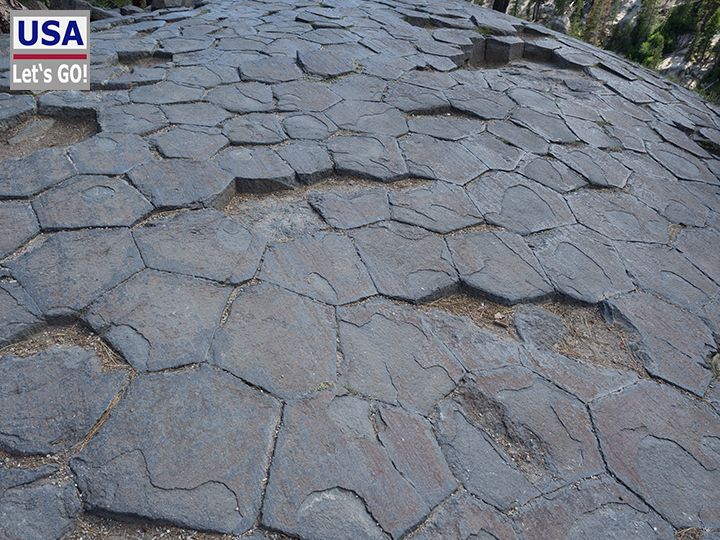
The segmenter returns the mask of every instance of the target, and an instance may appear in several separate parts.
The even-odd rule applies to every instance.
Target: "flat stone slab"
[[[567,225],[575,222],[573,215],[564,199],[557,193],[516,173],[495,173],[481,177],[467,186],[468,193],[487,222],[503,227],[520,234],[528,234]]]
[[[134,230],[133,235],[145,263],[149,268],[234,284],[238,284],[252,279],[256,273],[266,244],[264,238],[253,233],[236,220],[226,216],[221,212],[211,209],[205,209],[196,211],[180,213],[176,215],[149,221]],[[186,237],[183,233],[187,230],[192,230],[192,235]]]
[[[595,303],[617,294],[633,290],[634,286],[619,255],[608,240],[591,230],[579,225],[575,225],[554,230],[532,240],[533,250],[549,278],[559,293],[583,302]]]
[[[395,139],[384,137],[346,136],[339,136],[328,141],[328,148],[336,165],[336,171],[341,174],[348,174],[380,181],[390,181],[397,180],[407,177],[408,169]]]
[[[713,376],[708,361],[715,345],[710,329],[697,317],[682,309],[649,293],[636,292],[617,297],[607,302],[608,309],[611,315],[620,319],[638,332],[639,340],[633,347],[649,373],[700,396],[704,395]]]
[[[338,312],[340,322],[339,331],[340,346],[343,354],[345,383],[350,390],[384,402],[397,403],[408,409],[427,413],[435,402],[448,393],[457,383],[464,373],[464,368],[443,343],[442,327],[434,328],[433,321],[405,306],[382,300],[371,300],[363,304],[342,308]]]
[[[39,150],[24,158],[12,158],[3,160],[0,170],[0,196],[7,197],[27,197],[45,189],[75,174],[75,167],[64,149],[49,148]]]
[[[153,371],[203,362],[208,352],[213,334],[218,326],[231,289],[201,279],[153,270],[144,270],[105,294],[92,305],[84,317],[90,326],[120,352],[131,365],[140,371]]]
[[[225,373],[206,367],[195,370],[142,376],[135,380],[103,429],[80,454],[71,461],[85,505],[92,509],[123,515],[132,515],[174,524],[178,526],[240,535],[253,526],[260,509],[263,480],[269,463],[274,431],[280,417],[280,406],[278,402]]]
[[[465,191],[461,187],[439,182],[435,182],[427,186],[423,186],[402,190],[389,191],[390,213],[393,220],[422,227],[438,233],[447,233],[482,223],[483,219],[476,207]]]
[[[448,245],[462,282],[466,286],[501,302],[512,304],[537,300],[546,296],[554,291],[540,264],[520,235],[504,231],[500,232],[477,232],[458,235],[448,239]]]
[[[296,398],[335,384],[336,380],[336,333],[333,308],[273,285],[249,286],[241,291],[231,305],[227,319],[218,331],[213,343],[210,361],[240,378],[283,398]],[[283,328],[282,334],[276,334],[273,329]]]
[[[456,483],[433,436],[430,424],[423,418],[394,407],[381,405],[375,410],[369,403],[354,396],[336,397],[324,392],[317,397],[290,405],[286,408],[284,420],[285,428],[279,435],[263,509],[262,522],[269,527],[295,535],[331,538],[360,534],[365,538],[399,538],[421,521],[427,513],[455,489]],[[368,466],[357,467],[357,459],[367,460]],[[338,515],[348,516],[341,521],[334,518]],[[329,446],[334,447],[334,452],[323,451]]]
[[[400,146],[407,163],[409,171],[414,176],[464,185],[488,170],[488,168],[481,159],[473,154],[466,148],[456,143],[439,140],[430,136],[413,134],[401,140]]]
[[[147,142],[138,136],[131,134],[112,134],[98,135],[86,141],[73,146],[69,150],[69,154],[79,174],[118,175],[126,173],[135,166],[152,159],[152,155],[149,150]]]
[[[44,466],[36,469],[0,469],[0,520],[3,525],[3,534],[10,538],[23,538],[29,540],[59,540],[74,528],[74,520],[81,512],[81,503],[73,482],[52,483],[44,479],[56,471],[56,467]]]
[[[18,283],[0,283],[0,346],[4,346],[30,332],[41,324],[42,316],[35,302]]]
[[[310,237],[302,237],[291,242],[272,245],[263,258],[263,267],[259,275],[260,279],[328,304],[337,305],[353,302],[376,294],[376,290],[364,265],[357,253],[352,241],[346,236],[335,233],[320,232]]]
[[[322,217],[327,223],[333,227],[341,229],[351,229],[390,219],[390,210],[387,191],[383,188],[359,188],[355,189],[330,191],[313,191],[308,194],[308,202]]]
[[[101,360],[92,352],[71,346],[56,346],[23,359],[16,356],[0,356],[0,448],[14,454],[51,454],[67,450],[84,438],[109,406],[128,378],[126,372],[121,370],[103,371]]]
[[[12,253],[33,237],[39,232],[38,220],[31,205],[25,202],[0,202],[0,229],[5,231],[0,239],[0,259]]]
[[[135,168],[129,173],[129,177],[134,185],[158,208],[173,208],[200,205],[204,206],[223,201],[234,191],[233,178],[230,174],[212,163],[175,159],[149,162]]]
[[[128,229],[120,228],[103,230],[64,231],[48,235],[7,265],[45,315],[61,315],[74,314],[82,310],[103,293],[142,269],[143,263],[136,246]]]
[[[96,227],[131,226],[152,210],[153,206],[142,194],[123,179],[103,176],[81,175],[72,178],[50,189],[36,198],[33,205],[40,225],[44,230]]]
[[[352,232],[352,237],[376,287],[381,294],[394,298],[400,298],[415,302],[438,296],[454,286],[457,281],[456,272],[451,262],[450,254],[444,241],[441,237],[420,228],[392,222],[385,222],[365,227]]]
[[[677,529],[692,527],[718,527],[718,504],[708,501],[702,494],[718,482],[717,456],[712,447],[720,432],[720,422],[717,415],[707,404],[686,395],[673,388],[650,381],[642,381],[635,385],[602,399],[591,407],[609,470],[621,481],[633,486],[635,492],[640,496]],[[686,495],[677,497],[679,490]]]

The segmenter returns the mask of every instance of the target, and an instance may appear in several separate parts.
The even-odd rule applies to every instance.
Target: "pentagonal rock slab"
[[[26,202],[0,202],[0,230],[4,231],[0,239],[0,259],[12,253],[39,232],[38,221],[30,204]]]
[[[218,166],[228,172],[236,179],[238,190],[244,192],[259,193],[286,188],[295,184],[295,172],[278,154],[275,150],[265,147],[230,147],[220,153],[215,159]]]
[[[497,173],[484,176],[471,183],[466,189],[486,221],[509,229],[520,234],[527,234],[574,223],[574,218],[563,198],[557,193],[539,184],[533,182],[516,173]]]
[[[60,315],[78,312],[103,293],[142,269],[143,263],[130,233],[127,229],[64,231],[49,235],[7,265],[45,314]]]
[[[207,281],[154,270],[144,270],[107,293],[91,306],[85,317],[88,323],[117,349],[133,367],[140,371],[151,371],[204,362],[213,336],[230,293],[230,289]]]
[[[477,157],[464,147],[455,142],[442,141],[429,136],[413,134],[400,140],[400,147],[407,162],[410,173],[418,177],[445,181],[460,185],[464,185],[488,170],[487,166]]]
[[[310,237],[305,237],[289,242],[272,245],[263,258],[263,267],[258,278],[332,305],[344,304],[377,294],[364,265],[360,259],[352,242],[348,237],[333,233],[320,232]]]
[[[555,538],[592,538],[602,531],[603,538],[618,540],[630,538],[641,539],[672,538],[674,534],[672,527],[632,493],[606,475],[595,478],[587,479],[547,495],[520,508],[516,520],[525,538],[536,540],[550,537]]]
[[[567,200],[578,222],[612,240],[666,243],[669,237],[669,223],[652,209],[642,204],[633,196],[624,192],[601,192],[588,190],[568,195]]]
[[[58,540],[72,530],[75,517],[81,512],[81,503],[75,487],[72,482],[55,483],[44,479],[55,471],[57,467],[45,466],[34,469],[0,469],[0,523],[2,523],[2,534],[8,538],[22,538],[26,540]]]
[[[336,334],[334,310],[327,306],[273,285],[261,285],[245,288],[233,302],[227,319],[218,331],[213,344],[210,361],[240,378],[283,398],[297,398],[336,382]]]
[[[271,87],[267,85],[254,82],[247,82],[230,85],[217,86],[209,91],[206,98],[210,102],[219,105],[230,112],[239,113],[262,112],[271,110],[273,105],[273,95]]]
[[[265,241],[247,229],[237,221],[216,210],[208,209],[192,212],[187,212],[147,222],[132,232],[147,266],[155,269],[236,284],[249,280],[256,274],[265,246]]]
[[[75,167],[68,157],[65,149],[48,148],[39,150],[23,158],[12,158],[3,160],[0,170],[0,197],[26,197],[34,194],[75,174]]]
[[[57,346],[25,358],[10,356],[0,356],[0,447],[9,452],[19,454],[50,454],[65,450],[82,440],[104,413],[127,379],[127,373],[119,370],[103,372],[101,360],[93,353],[73,346]]]
[[[717,527],[720,520],[720,509],[713,495],[720,480],[718,463],[717,442],[720,437],[720,421],[718,415],[706,404],[687,396],[668,386],[649,381],[643,381],[621,392],[606,397],[591,406],[601,445],[610,471],[656,510],[676,528],[697,527]]]
[[[322,217],[332,227],[343,229],[350,229],[390,219],[390,211],[387,191],[383,188],[368,188],[363,187],[355,189],[328,191],[316,191],[308,194],[308,202]]]
[[[464,370],[450,350],[444,346],[440,330],[434,331],[434,324],[420,312],[408,307],[383,300],[373,300],[362,304],[340,309],[338,313],[340,323],[339,332],[345,383],[351,390],[384,402],[397,403],[406,408],[427,413],[436,401],[451,391],[463,375]]]
[[[590,147],[584,147],[567,150],[563,147],[556,146],[552,147],[552,154],[566,165],[582,175],[590,184],[601,187],[610,187],[623,188],[626,184],[631,173],[624,165],[609,152]]]
[[[434,182],[428,186],[423,186],[402,190],[389,191],[389,200],[392,219],[405,223],[419,226],[438,233],[447,233],[454,230],[476,225],[482,222],[482,217],[475,206],[466,193],[461,187],[441,182]]]
[[[550,280],[558,292],[580,301],[594,303],[619,293],[631,291],[634,287],[620,258],[610,242],[590,229],[576,225],[552,231],[532,241],[533,250]]]
[[[276,144],[284,141],[287,137],[284,132],[277,115],[258,113],[253,113],[233,118],[223,125],[223,132],[232,144]]]
[[[33,203],[41,226],[44,230],[95,227],[130,226],[154,208],[144,196],[122,178],[112,178],[104,176],[76,176],[41,194]]]
[[[384,222],[353,231],[352,236],[374,283],[380,293],[391,297],[400,298],[415,302],[434,297],[453,287],[457,281],[456,272],[450,261],[450,254],[444,241],[441,237],[420,228],[392,222]]]
[[[707,362],[716,346],[710,329],[697,317],[649,293],[635,292],[611,299],[607,303],[609,314],[619,318],[638,332],[640,341],[634,345],[637,353],[649,373],[672,383],[700,396],[704,395],[712,377],[712,373]]]
[[[152,141],[163,156],[167,158],[179,158],[195,160],[206,160],[215,154],[221,149],[228,144],[228,139],[216,128],[206,128],[191,126],[184,127],[173,127],[165,132],[153,137]]]
[[[552,293],[553,289],[538,261],[520,236],[509,232],[476,232],[449,237],[448,244],[462,283],[468,286],[503,302],[513,304],[519,302],[536,300]]]
[[[152,155],[148,148],[147,142],[138,136],[131,134],[110,133],[96,136],[86,141],[76,144],[69,149],[69,153],[77,170],[80,174],[115,175],[124,174],[137,165],[152,160]]]
[[[103,428],[90,443],[71,463],[86,506],[98,511],[137,516],[190,528],[236,534],[241,534],[251,527],[259,513],[263,479],[270,457],[274,431],[279,420],[280,406],[275,400],[249,387],[230,375],[208,368],[196,370],[139,376],[133,383]]]
[[[172,160],[154,161],[136,167],[128,174],[132,182],[157,208],[171,208],[202,205],[204,206],[229,200],[230,196],[235,192],[234,187],[233,177],[213,163],[173,159]]]
[[[432,435],[430,424],[424,419],[393,407],[384,406],[374,411],[367,402],[351,396],[337,397],[325,393],[317,397],[287,406],[284,417],[284,428],[279,435],[263,509],[262,523],[270,527],[292,534],[327,539],[343,537],[382,539],[388,536],[399,538],[422,520],[429,511],[453,491],[456,484]]]
[[[337,172],[341,174],[351,174],[361,177],[384,181],[398,180],[407,177],[408,169],[395,139],[384,137],[339,136],[328,140],[328,147],[335,163]]]

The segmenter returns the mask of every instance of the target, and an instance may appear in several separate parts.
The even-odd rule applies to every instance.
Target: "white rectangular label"
[[[56,51],[85,50],[88,46],[88,22],[84,16],[14,16],[13,21],[13,48],[16,52],[23,49],[32,50],[52,50]]]

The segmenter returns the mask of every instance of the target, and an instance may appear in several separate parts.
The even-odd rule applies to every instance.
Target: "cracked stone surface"
[[[10,356],[0,356],[0,371],[2,375],[0,406],[2,414],[0,422],[0,447],[12,453],[23,454],[49,454],[68,449],[84,437],[108,407],[128,377],[123,371],[102,372],[101,360],[93,353],[76,347],[58,346],[25,358]]]
[[[672,538],[685,528],[702,528],[706,539],[718,537],[720,279],[720,110],[700,97],[614,55],[543,27],[461,0],[332,0],[207,0],[191,7],[131,10],[92,24],[92,91],[8,92],[10,65],[0,61],[0,132],[10,131],[0,168],[0,538],[52,539],[83,532],[95,513],[176,539],[208,532],[255,538],[339,539],[574,538]],[[28,135],[65,124],[75,127],[35,142]]]
[[[0,521],[2,525],[2,535],[8,538],[23,538],[29,540],[58,540],[74,529],[74,520],[81,512],[81,503],[74,485],[70,482],[57,483],[48,481],[48,477],[57,471],[57,467],[48,465],[32,469],[18,469],[0,468]]]
[[[240,534],[252,527],[260,507],[263,477],[268,464],[275,426],[279,420],[280,406],[276,400],[249,387],[230,375],[205,367],[198,370],[149,375],[133,381],[122,402],[102,431],[71,463],[86,505],[103,511],[173,522],[186,527]]]

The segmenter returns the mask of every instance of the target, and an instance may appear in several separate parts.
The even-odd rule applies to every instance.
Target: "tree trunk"
[[[504,13],[508,11],[507,10],[509,6],[510,0],[493,0],[492,10],[499,11]]]
[[[26,9],[16,0],[0,0],[0,33],[9,33],[10,29],[10,10],[17,10]]]

